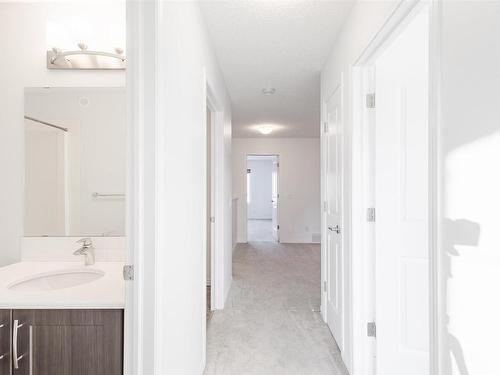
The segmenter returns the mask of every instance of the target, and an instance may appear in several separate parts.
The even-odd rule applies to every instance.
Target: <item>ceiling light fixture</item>
[[[259,132],[264,135],[268,135],[269,134],[273,131],[273,127],[270,125],[262,125],[258,127]]]
[[[264,95],[273,95],[276,91],[276,89],[274,88],[265,88],[261,90]]]

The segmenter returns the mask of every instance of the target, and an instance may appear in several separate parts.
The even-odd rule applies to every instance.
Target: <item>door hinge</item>
[[[368,322],[367,325],[367,336],[370,337],[376,337],[376,323],[374,322]]]
[[[375,222],[376,220],[376,216],[375,208],[367,208],[367,214],[366,218],[367,222]]]
[[[210,217],[210,223],[215,223],[215,217]]]
[[[328,133],[329,129],[328,123],[326,122],[324,122],[323,125],[323,131],[324,133]]]
[[[325,201],[323,203],[323,211],[326,212],[328,211],[328,203],[329,202]]]
[[[370,93],[366,95],[366,107],[369,108],[375,108],[375,93]]]
[[[129,281],[134,280],[134,266],[132,265],[127,265],[123,266],[123,277],[125,281]]]
[[[325,280],[323,283],[323,291],[326,292],[327,292],[327,283]]]
[[[280,228],[280,226],[278,224],[276,228],[277,228],[278,231]]]

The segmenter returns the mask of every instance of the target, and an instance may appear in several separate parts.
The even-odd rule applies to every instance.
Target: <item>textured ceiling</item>
[[[352,6],[353,1],[206,1],[201,4],[213,45],[232,100],[233,128],[233,137],[241,138],[250,137],[318,137],[320,116],[320,72],[326,59],[331,51],[336,37]],[[275,124],[275,130],[269,135],[262,135],[256,129],[256,125],[263,124]],[[262,88],[274,87],[276,91],[275,95],[267,96],[262,94]]]

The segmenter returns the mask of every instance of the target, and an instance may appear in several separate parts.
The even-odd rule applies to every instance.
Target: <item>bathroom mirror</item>
[[[124,88],[77,88],[25,88],[25,163],[24,232],[25,236],[123,236],[125,229],[126,144],[126,97]]]

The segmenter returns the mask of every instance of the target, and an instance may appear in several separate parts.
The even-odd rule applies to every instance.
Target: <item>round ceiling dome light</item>
[[[265,88],[261,90],[264,95],[273,95],[276,91],[276,89],[274,88]]]
[[[273,127],[270,125],[260,125],[258,128],[259,132],[264,135],[268,135],[269,134],[273,131]]]

